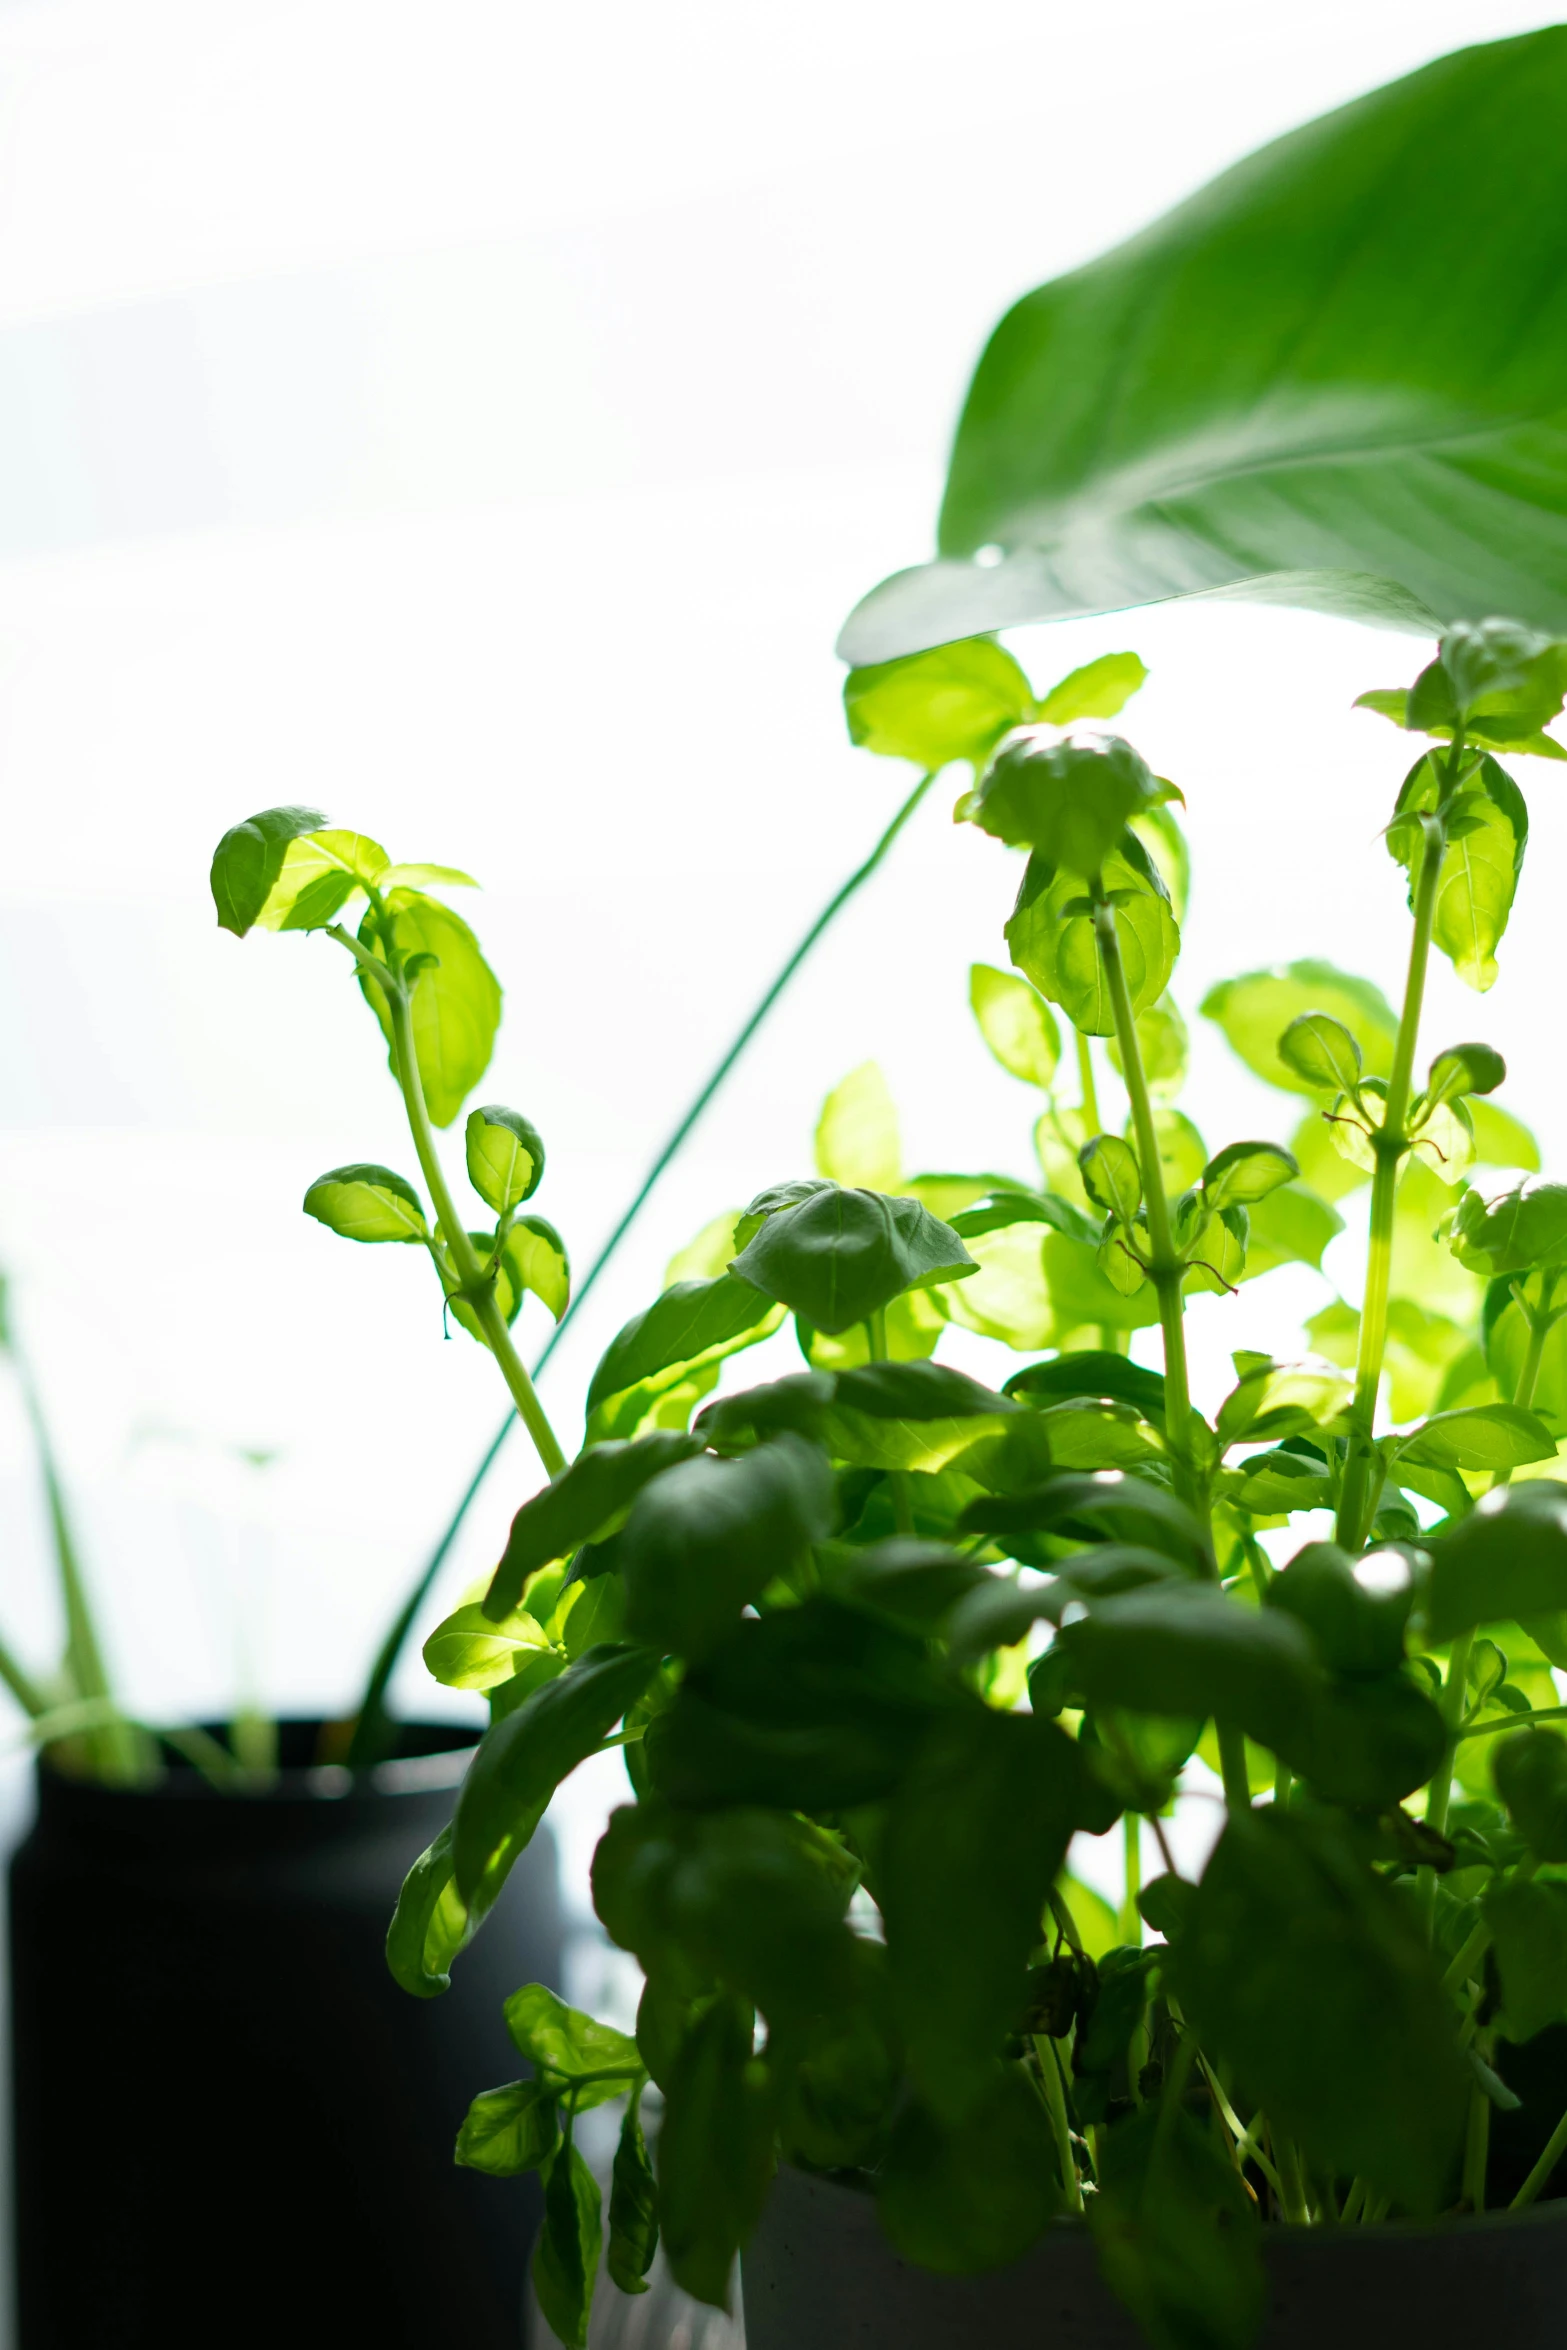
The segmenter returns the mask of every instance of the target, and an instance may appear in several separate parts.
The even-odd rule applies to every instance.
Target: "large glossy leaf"
[[[906,1290],[937,1285],[970,1276],[976,1267],[958,1235],[915,1200],[824,1182],[803,1199],[785,1202],[767,1213],[735,1263],[734,1274],[831,1335],[865,1321]]]
[[[1194,594],[1237,593],[1414,626],[1499,612],[1560,634],[1567,622],[1567,29],[1553,28],[1446,57],[1269,145],[1105,257],[1025,297],[998,326],[975,374],[957,437],[939,529],[940,562],[889,579],[853,613],[840,642],[844,659],[868,661],[992,628]]]

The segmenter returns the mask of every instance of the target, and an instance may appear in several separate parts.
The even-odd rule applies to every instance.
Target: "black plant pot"
[[[452,2140],[471,2095],[522,2070],[500,2015],[503,1998],[528,1979],[559,1984],[561,1933],[553,1844],[540,1834],[442,1999],[416,2002],[386,1972],[385,1933],[405,1869],[447,1821],[471,1741],[451,1725],[406,1727],[399,1758],[360,1779],[308,1768],[319,1725],[283,1724],[280,1775],[266,1793],[222,1797],[182,1767],[149,1792],[117,1791],[38,1770],[38,1820],[11,1863],[12,2032],[20,2350],[192,2350],[199,2344],[427,2350],[519,2350],[525,2258],[539,2213],[532,2182],[499,2182],[453,2167]]]
[[[973,2278],[938,2277],[901,2261],[882,2235],[869,2194],[783,2168],[743,2262],[747,2350],[1003,2350],[1040,2343],[1054,2350],[1148,2350],[1131,2319],[1098,2278],[1092,2244],[1083,2222],[1059,2222],[1029,2255],[1004,2270]],[[1445,2224],[1326,2231],[1273,2227],[1264,2236],[1271,2308],[1255,2350],[1389,2350],[1389,2344],[1417,2340],[1429,2350],[1462,2350],[1483,2340],[1505,2343],[1508,2350],[1558,2350],[1567,2330],[1567,2202]]]

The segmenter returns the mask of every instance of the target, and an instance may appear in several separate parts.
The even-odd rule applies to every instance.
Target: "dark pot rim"
[[[119,1809],[122,1813],[149,1806],[266,1808],[280,1806],[378,1802],[388,1798],[425,1796],[456,1789],[482,1735],[482,1725],[457,1721],[410,1720],[395,1724],[401,1753],[358,1773],[341,1764],[287,1760],[290,1751],[302,1755],[314,1753],[326,1718],[285,1716],[277,1724],[283,1761],[270,1778],[231,1788],[219,1788],[181,1757],[167,1753],[161,1776],[143,1785],[118,1785],[60,1769],[45,1751],[34,1758],[34,1776],[40,1807],[55,1811]],[[201,1726],[223,1741],[227,1726],[209,1723]]]
[[[1396,2219],[1347,2230],[1269,2220],[1262,2229],[1262,2243],[1285,2242],[1295,2246],[1339,2244],[1347,2239],[1367,2245],[1382,2241],[1405,2243],[1462,2234],[1492,2234],[1509,2231],[1528,2232],[1545,2224],[1567,2226],[1567,2195],[1539,2199],[1521,2211],[1505,2208],[1480,2213],[1450,2214],[1431,2220]],[[780,2160],[776,2174],[809,2189],[839,2196],[875,2217],[875,2191],[868,2174],[814,2172]],[[1056,2240],[1068,2238],[1087,2244],[1092,2238],[1087,2220],[1078,2214],[1056,2214],[1019,2260],[1029,2261]],[[962,2283],[964,2274],[932,2270],[926,2273]],[[1001,2269],[964,2272],[971,2277],[1002,2274]],[[889,2239],[882,2237],[890,2258],[902,2259]]]

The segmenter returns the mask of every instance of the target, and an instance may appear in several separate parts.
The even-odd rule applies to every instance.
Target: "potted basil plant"
[[[1291,1134],[1213,1142],[1180,1107],[1185,1025],[1171,996],[1187,873],[1176,798],[1124,738],[1080,726],[1117,713],[1142,665],[1110,655],[1038,700],[1016,662],[988,638],[850,674],[850,726],[876,750],[975,771],[956,812],[1022,861],[1006,970],[976,971],[973,1000],[990,1049],[1041,1095],[1038,1172],[865,1176],[782,1180],[723,1226],[711,1277],[675,1283],[618,1333],[592,1377],[584,1445],[518,1512],[486,1595],[447,1619],[425,1650],[439,1678],[488,1689],[495,1717],[463,1780],[453,1820],[408,1877],[388,1945],[405,1988],[438,1991],[537,1832],[554,1788],[588,1755],[620,1747],[631,1784],[593,1863],[597,1915],[647,1978],[633,2037],[520,1985],[505,2012],[527,2074],[479,2094],[456,2142],[459,2164],[545,2180],[534,2287],[558,2339],[583,2344],[602,2248],[615,2288],[637,2294],[658,2244],[687,2292],[723,2304],[741,2253],[752,2350],[865,2341],[953,2345],[1012,2331],[1234,2350],[1410,2324],[1446,2340],[1484,2309],[1523,2345],[1554,2341],[1567,2218],[1547,2193],[1567,2145],[1567,1738],[1551,1661],[1567,1658],[1567,1497],[1553,1472],[1567,1405],[1567,1188],[1471,1173],[1531,1166],[1532,1138],[1495,1100],[1504,1064],[1488,1044],[1421,1040],[1431,954],[1487,988],[1524,857],[1526,801],[1505,759],[1556,755],[1567,645],[1491,619],[1453,627],[1410,687],[1365,698],[1417,740],[1385,834],[1410,896],[1404,999],[1316,961],[1240,976],[1201,1007],[1290,1106]],[[1369,1231],[1364,1293],[1316,1316],[1317,1353],[1297,1363],[1237,1344],[1230,1392],[1200,1411],[1188,1388],[1185,1301],[1321,1253],[1361,1197]],[[1126,1851],[1126,1897],[1110,1934],[1068,1867],[1073,1838],[1115,1835]],[[1196,1757],[1210,1764],[1215,1836],[1202,1866],[1179,1865],[1166,1821]],[[1003,1338],[1025,1359],[997,1388],[933,1359],[949,1323]],[[721,1365],[794,1318],[799,1371],[715,1396]],[[608,2202],[577,2141],[583,2113],[624,2100]],[[375,1214],[423,1213],[377,1176]],[[1131,1357],[1131,1334],[1157,1329],[1158,1368]]]
[[[10,1867],[19,2322],[28,2350],[194,2338],[242,2291],[246,2337],[291,2333],[414,2344],[455,2323],[470,2343],[518,2350],[527,2240],[539,2195],[453,2172],[442,2153],[473,2079],[506,2045],[499,2003],[521,1974],[559,1979],[561,1930],[552,1844],[544,1835],[514,1885],[477,1978],[441,2008],[412,2009],[384,1968],[385,1921],[411,1862],[443,1830],[474,1733],[453,1721],[391,1722],[380,1663],[355,1720],[170,1727],[134,1720],[113,1693],[41,1404],[14,1340],[7,1340],[39,1449],[67,1636],[60,1672],[43,1677],[0,1649],[0,1672],[40,1749],[37,1819]],[[434,1128],[451,1124],[488,1067],[502,996],[469,926],[431,891],[461,878],[428,866],[394,871],[372,842],[328,832],[314,813],[293,808],[235,828],[219,846],[211,877],[220,920],[228,929],[310,927],[323,905],[341,913],[356,890],[366,909],[351,948],[384,1029],[420,1161],[436,1167]],[[525,1118],[488,1107],[467,1118],[468,1164],[494,1223],[481,1237],[460,1232],[441,1193],[450,1246],[431,1237],[453,1318],[488,1344],[550,1470],[562,1464],[511,1335],[525,1295],[558,1318],[570,1280],[560,1236],[525,1203],[544,1175],[544,1147]],[[335,1168],[307,1193],[308,1213],[360,1239],[419,1240],[422,1222],[409,1184],[381,1168]],[[96,2164],[113,2182],[82,2255],[81,2128],[90,2112]],[[375,1730],[369,1752],[355,1744],[356,1721]]]

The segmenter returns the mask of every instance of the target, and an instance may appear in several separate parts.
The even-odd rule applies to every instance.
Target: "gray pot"
[[[1012,2345],[1048,2345],[1050,2350],[1147,2350],[1144,2338],[1098,2277],[1093,2246],[1082,2222],[1059,2221],[1029,2254],[1006,2269],[971,2278],[940,2277],[900,2260],[881,2232],[869,2194],[783,2167],[743,2263],[747,2350],[1009,2350]],[[1558,2350],[1567,2336],[1567,2202],[1558,2201],[1515,2215],[1505,2213],[1433,2226],[1398,2225],[1338,2231],[1269,2228],[1264,2240],[1272,2306],[1256,2350],[1387,2350],[1401,2341],[1418,2340],[1429,2350],[1500,2340],[1511,2350]]]

